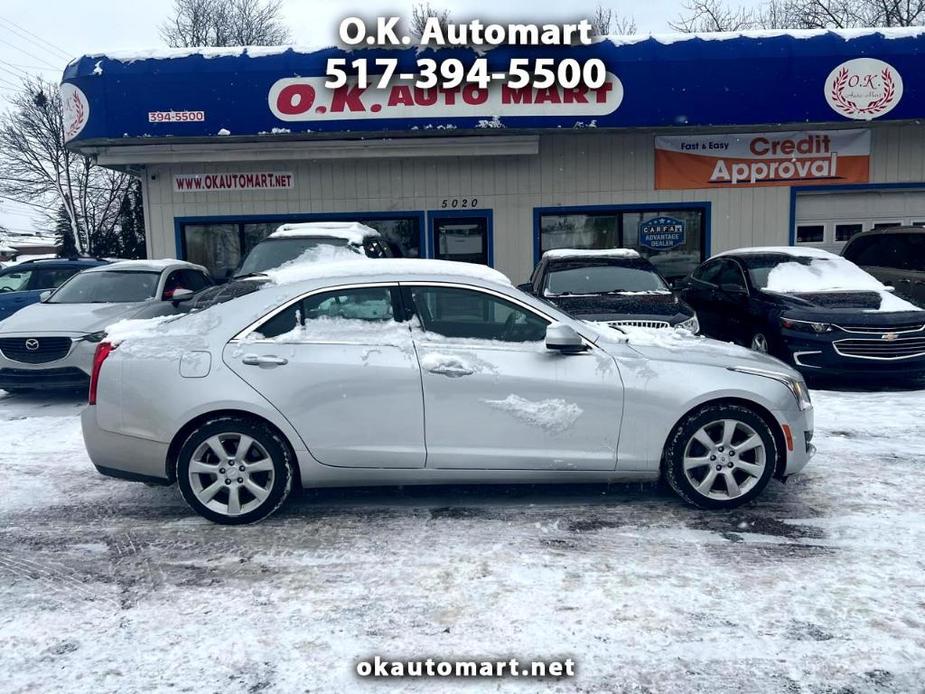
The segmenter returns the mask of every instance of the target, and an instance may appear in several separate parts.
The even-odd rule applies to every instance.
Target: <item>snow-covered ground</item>
[[[387,489],[310,491],[259,526],[231,528],[212,525],[191,515],[175,491],[105,479],[93,472],[82,446],[77,415],[83,405],[67,398],[0,397],[0,632],[1,692],[116,692],[203,691],[237,692],[462,691],[702,692],[921,692],[925,675],[925,392],[865,393],[815,392],[819,454],[801,477],[772,485],[761,502],[729,514],[694,511],[661,490],[633,487]],[[522,679],[454,682],[357,680],[353,670],[358,658],[389,657],[575,659],[577,678],[543,683]]]

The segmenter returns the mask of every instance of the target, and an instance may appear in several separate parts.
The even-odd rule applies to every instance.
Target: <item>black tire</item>
[[[734,404],[707,404],[695,410],[676,425],[666,444],[663,461],[664,476],[669,485],[680,498],[689,504],[703,509],[731,509],[742,505],[754,499],[764,490],[773,474],[777,460],[776,442],[771,430],[763,418],[746,407]],[[688,478],[684,470],[685,453],[696,432],[722,420],[734,420],[750,428],[759,436],[764,447],[764,469],[761,475],[753,478],[739,471],[735,473],[748,479],[752,486],[739,496],[732,498],[715,498],[701,493]],[[717,480],[726,473],[726,468],[715,476]],[[728,484],[724,481],[716,485],[728,489]],[[738,428],[735,432],[741,437],[742,433]],[[705,466],[709,475],[710,465]],[[746,463],[745,458],[741,458],[741,462]]]
[[[182,446],[178,454],[175,468],[178,485],[185,501],[198,514],[215,523],[230,525],[255,523],[274,513],[285,501],[291,490],[294,463],[289,445],[273,428],[260,420],[237,416],[220,416],[206,421],[192,432]],[[259,505],[235,515],[211,509],[197,497],[189,471],[193,456],[209,439],[219,436],[233,437],[237,435],[246,435],[263,448],[272,463],[272,477],[267,473],[262,479],[269,489],[269,494]],[[239,492],[241,496],[250,497],[250,503],[258,500],[250,491]],[[235,472],[228,477],[235,483],[234,476],[240,474]],[[221,498],[222,492],[221,487],[214,497]],[[203,473],[199,482],[204,485],[201,478],[212,479]],[[224,491],[226,499],[231,492]],[[266,473],[255,473],[259,476]]]

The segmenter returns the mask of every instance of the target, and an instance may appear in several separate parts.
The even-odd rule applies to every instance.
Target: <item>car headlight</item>
[[[832,331],[832,325],[828,323],[797,320],[781,316],[780,321],[781,326],[786,329],[817,334],[823,334]]]
[[[772,379],[784,384],[790,390],[797,402],[800,411],[806,411],[812,407],[809,391],[804,380],[787,374],[778,372],[741,366],[734,367],[726,367],[731,371],[755,375]]]
[[[87,342],[94,343],[98,343],[103,340],[106,336],[106,331],[98,331],[96,332],[87,334],[81,337],[80,339]]]
[[[692,333],[698,333],[700,329],[698,317],[697,317],[696,312],[692,317],[688,319],[677,324],[675,327],[690,331]]]

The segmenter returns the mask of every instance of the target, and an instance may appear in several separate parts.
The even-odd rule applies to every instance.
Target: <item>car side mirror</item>
[[[44,290],[46,291],[41,292],[39,296],[39,300],[43,303],[47,301],[50,297],[53,291],[49,290]]]
[[[570,326],[560,323],[553,323],[547,327],[545,341],[546,349],[558,351],[564,354],[584,352],[587,348],[580,335]]]
[[[529,283],[525,283],[517,285],[517,289],[528,294],[533,295],[534,293],[533,284],[528,282]]]
[[[177,288],[168,296],[165,291],[164,300],[170,300],[175,306],[184,301],[191,299],[194,294],[192,290],[184,288]]]

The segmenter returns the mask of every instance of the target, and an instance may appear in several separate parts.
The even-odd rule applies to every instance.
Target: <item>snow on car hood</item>
[[[682,329],[656,329],[622,326],[619,330],[603,324],[587,323],[602,337],[597,346],[607,349],[607,343],[626,344],[639,354],[654,360],[722,367],[746,366],[785,373],[800,378],[796,371],[783,362],[769,355],[763,354],[732,343],[719,341],[694,334]]]
[[[40,303],[27,306],[0,323],[0,332],[5,334],[22,333],[34,334],[65,333],[85,334],[102,330],[112,323],[123,319],[132,318],[161,304],[152,300],[143,302],[88,304],[62,303]]]

